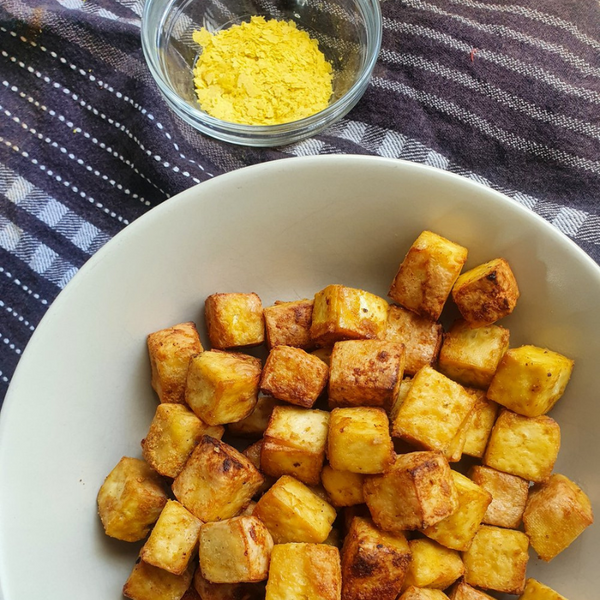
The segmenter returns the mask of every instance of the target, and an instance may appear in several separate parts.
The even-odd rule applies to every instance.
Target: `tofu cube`
[[[328,392],[330,407],[369,406],[381,407],[389,410],[394,403],[404,371],[404,346],[392,342],[379,340],[349,340],[337,342],[334,346],[331,358]]]
[[[498,413],[499,405],[488,399],[483,391],[470,388],[466,388],[468,392],[473,394],[476,399],[475,405],[467,420],[467,427],[465,443],[463,449],[463,453],[469,456],[480,458],[483,456],[494,424]]]
[[[472,586],[517,595],[524,591],[526,570],[529,557],[528,551],[529,543],[528,537],[522,531],[507,529],[486,525],[482,525],[476,534],[470,547],[463,555],[463,560],[465,567],[464,581]]]
[[[476,483],[491,494],[492,499],[483,518],[483,523],[511,529],[516,529],[520,527],[528,496],[529,488],[529,482],[517,476],[502,472],[483,466],[476,465],[471,468],[470,477]]]
[[[258,489],[255,494],[255,496],[259,496],[272,486],[276,479],[263,473],[262,473],[261,458],[263,440],[261,439],[246,447],[243,451],[242,454],[248,458],[253,465],[263,474],[264,482]]]
[[[438,365],[439,370],[451,379],[465,386],[483,389],[488,389],[500,361],[508,349],[510,334],[509,330],[497,325],[489,325],[475,328],[471,328],[465,320],[456,320],[446,334],[440,351]]]
[[[275,546],[272,553],[266,592],[266,600],[341,600],[341,570],[339,549],[330,545],[306,543],[287,543]]]
[[[248,416],[254,409],[257,402],[262,366],[260,359],[244,354],[214,350],[200,353],[190,360],[185,396],[187,404],[201,420],[210,425],[220,425],[238,421]]]
[[[236,515],[247,506],[264,481],[263,476],[247,458],[228,444],[209,436],[204,436],[189,458],[185,466],[173,483],[172,490],[177,500],[194,515],[204,522],[224,520]]]
[[[222,350],[260,345],[264,342],[265,331],[262,301],[256,293],[217,293],[206,298],[205,305],[205,318],[209,337],[212,348]]]
[[[161,402],[170,403],[184,403],[184,396],[188,367],[191,357],[204,351],[194,322],[186,322],[152,333],[146,336],[151,368],[151,384]]]
[[[329,368],[323,361],[300,348],[278,345],[271,350],[264,365],[260,386],[261,392],[291,404],[307,408],[311,408],[327,384],[329,373]]]
[[[394,455],[387,414],[383,409],[372,407],[353,407],[349,408],[335,408],[331,413],[327,446],[327,456],[331,467],[339,471],[347,471],[363,474],[375,474],[382,473],[390,466]]]
[[[428,231],[423,231],[413,243],[400,266],[389,291],[389,296],[398,304],[432,321],[437,321],[467,258],[468,250],[461,246],[435,233]]]
[[[143,457],[152,468],[163,476],[174,478],[180,473],[185,463],[204,434],[221,439],[225,429],[221,426],[209,426],[202,421],[190,410],[185,405],[166,403],[158,405],[147,435],[141,442]]]
[[[432,540],[425,538],[417,538],[408,541],[412,558],[403,586],[405,590],[411,586],[422,588],[446,589],[464,574],[464,566],[460,554],[456,551],[445,547]]]
[[[386,330],[389,306],[386,300],[369,292],[336,284],[327,287],[315,294],[310,332],[313,342],[319,346],[330,346],[337,341],[349,339],[384,339]]]
[[[149,537],[140,552],[141,559],[146,563],[177,575],[183,574],[187,568],[191,558],[196,549],[202,522],[176,501],[169,500],[165,506]]]
[[[267,427],[272,413],[275,406],[279,406],[283,403],[270,396],[259,395],[254,409],[248,416],[241,420],[227,425],[227,429],[230,434],[235,437],[250,438],[261,438]]]
[[[398,597],[398,600],[448,600],[448,596],[442,591],[438,589],[428,588],[419,588],[411,585],[409,588],[405,590],[403,594]]]
[[[412,384],[406,398],[397,411],[392,424],[392,436],[399,437],[410,443],[428,450],[446,451],[474,407],[476,399],[457,383],[427,365],[421,369],[412,380]]]
[[[370,519],[355,517],[352,521],[349,531],[345,539],[341,554],[342,582],[342,595],[345,600],[363,600],[368,599],[395,600],[399,594],[411,560],[411,552],[404,534],[391,534],[379,530]]]
[[[463,581],[458,581],[452,588],[449,594],[449,600],[496,600],[480,590],[479,591]]]
[[[200,566],[203,577],[214,583],[231,583],[263,581],[267,578],[271,553],[273,546],[273,540],[268,530],[261,520],[254,516],[240,516],[218,522],[206,523],[200,528],[199,548]]]
[[[177,575],[146,563],[138,559],[123,588],[123,595],[133,600],[181,600],[190,586],[193,574],[193,567],[191,563],[182,575]]]
[[[542,560],[549,561],[573,543],[582,532],[593,523],[593,512],[589,498],[579,486],[562,474],[553,474],[548,481],[532,488],[523,516],[524,529],[530,540],[532,546]]]
[[[502,258],[497,258],[475,267],[460,275],[452,290],[452,297],[464,319],[473,327],[480,327],[492,324],[511,313],[515,308],[519,295],[518,285],[508,262]]]
[[[210,582],[202,576],[201,568],[197,568],[194,574],[193,581],[193,588],[197,593],[201,600],[264,600],[265,596],[265,582],[251,583],[222,584]]]
[[[337,515],[334,507],[321,498],[304,484],[290,476],[284,475],[261,497],[255,508],[254,513],[267,527],[273,538],[275,544],[285,544],[295,542],[302,542],[321,543],[327,539]]]
[[[388,471],[383,474],[366,476],[363,488],[365,500],[374,521],[382,530],[398,533],[408,530],[424,529],[446,518],[458,509],[458,496],[452,473],[447,460],[440,452],[421,451],[396,456]]]
[[[534,417],[525,417],[502,408],[493,428],[483,459],[483,465],[536,482],[542,482],[549,477],[553,469],[560,447],[560,428],[557,422],[545,415]]]
[[[433,365],[437,360],[442,342],[442,324],[421,316],[400,306],[390,305],[389,312],[386,339],[391,342],[403,344],[405,348],[405,374],[413,376],[422,366]]]
[[[454,513],[441,521],[423,530],[425,535],[446,547],[460,551],[467,550],[480,526],[487,509],[492,500],[491,494],[471,480],[457,471],[451,471],[458,494],[458,508]]]
[[[534,579],[530,578],[526,580],[525,590],[518,600],[567,600],[565,597],[544,584]]]
[[[263,472],[276,478],[282,475],[291,475],[307,484],[316,485],[320,483],[320,475],[324,462],[330,415],[325,411],[288,406],[279,406],[274,408],[269,424],[264,435],[261,456],[261,465]]]
[[[314,301],[307,299],[286,302],[276,301],[274,305],[263,309],[264,315],[267,346],[271,349],[280,345],[296,347],[307,350],[314,346],[310,333]]]
[[[346,507],[364,503],[363,484],[364,480],[364,476],[360,474],[347,471],[334,470],[330,465],[325,465],[322,470],[321,477],[322,484],[326,491],[331,504],[335,507]]]
[[[124,541],[134,542],[143,539],[159,517],[167,501],[164,483],[160,475],[153,471],[145,461],[135,458],[123,457],[106,478],[97,494],[97,500],[99,515],[106,534],[111,537]]]

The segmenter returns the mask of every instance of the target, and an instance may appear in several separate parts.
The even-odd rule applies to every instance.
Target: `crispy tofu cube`
[[[448,600],[448,596],[442,591],[438,589],[428,588],[419,588],[415,586],[410,586],[397,600]]]
[[[386,330],[389,306],[386,300],[369,292],[340,285],[329,285],[315,295],[310,333],[313,342],[319,346],[328,346],[337,341],[349,339],[384,339]]]
[[[172,489],[177,500],[195,516],[205,522],[224,520],[233,517],[247,506],[264,481],[263,476],[247,458],[228,444],[209,436],[204,436],[188,460],[185,466],[173,483]]]
[[[158,405],[147,435],[141,442],[143,456],[147,463],[156,471],[162,475],[173,478],[179,474],[193,450],[204,434],[220,439],[225,429],[221,426],[210,426],[201,421],[195,414],[184,405],[166,403]]]
[[[325,387],[329,374],[329,368],[323,361],[300,348],[278,345],[271,350],[264,365],[260,386],[261,392],[291,404],[307,408],[311,408]]]
[[[533,548],[542,560],[549,561],[573,543],[578,536],[589,526],[593,523],[593,512],[589,498],[579,486],[561,474],[553,474],[548,481],[532,488],[523,516],[524,527]]]
[[[97,500],[99,515],[106,534],[120,540],[133,542],[143,539],[157,520],[167,501],[165,490],[165,485],[160,475],[153,471],[145,461],[135,458],[123,457],[106,478],[97,495]]]
[[[286,543],[274,547],[272,554],[266,591],[266,600],[341,600],[341,571],[339,550],[335,547],[330,545],[305,543]]]
[[[177,575],[138,560],[123,588],[123,595],[133,600],[181,600],[190,586],[193,574],[193,567],[190,563],[183,574]]]
[[[206,298],[205,305],[205,318],[209,337],[212,348],[221,350],[260,345],[264,340],[264,319],[262,303],[258,295],[254,293],[217,293]]]
[[[170,500],[165,506],[156,524],[140,553],[141,559],[146,563],[177,575],[183,574],[187,568],[190,560],[195,551],[202,522],[193,515],[178,502]]]
[[[336,408],[331,412],[327,448],[327,456],[331,467],[337,470],[365,474],[375,474],[382,473],[390,466],[394,455],[387,414],[383,409],[372,407],[352,407],[350,408]]]
[[[423,366],[434,364],[437,360],[442,341],[442,324],[421,316],[400,306],[390,305],[386,336],[387,341],[404,344],[405,350],[405,374],[413,376]]]
[[[273,546],[273,540],[268,530],[261,520],[254,516],[240,516],[218,522],[207,523],[202,526],[200,532],[199,545],[200,567],[204,578],[214,583],[231,583],[263,581],[267,578],[271,553]]]
[[[445,547],[432,540],[418,538],[408,541],[412,558],[403,586],[406,590],[410,585],[422,588],[445,589],[454,583],[464,572],[464,566],[460,554],[456,551]]]
[[[194,322],[185,322],[163,330],[157,331],[148,335],[147,342],[151,368],[151,384],[161,402],[170,403],[184,403],[184,395],[189,362],[191,357],[204,351]]]
[[[520,526],[528,497],[529,487],[529,482],[517,476],[502,472],[483,466],[476,465],[471,468],[470,475],[471,479],[491,494],[492,500],[483,518],[483,523],[516,530]]]
[[[274,409],[263,439],[263,444],[261,454],[261,466],[264,473],[276,477],[287,474],[292,476],[308,484],[315,485],[320,484],[320,475],[324,461],[329,424],[330,414],[325,411],[288,406],[279,406]]]
[[[201,600],[264,600],[265,594],[265,585],[263,582],[253,583],[219,584],[210,582],[203,577],[200,567],[195,572],[193,579],[193,587],[200,597]]]
[[[354,517],[343,545],[341,556],[342,578],[342,593],[344,600],[395,600],[399,594],[411,560],[411,552],[404,534],[391,534],[379,530],[370,519]]]
[[[330,465],[325,465],[322,471],[321,476],[322,484],[326,491],[331,504],[336,507],[342,507],[351,506],[364,503],[363,486],[364,476],[360,474],[347,471],[334,470]]]
[[[474,407],[476,399],[457,383],[427,365],[421,369],[412,380],[412,384],[404,401],[398,409],[392,424],[392,435],[428,450],[446,451]]]
[[[425,529],[453,514],[458,508],[458,496],[452,473],[447,460],[441,453],[425,451],[396,456],[390,468],[384,474],[366,476],[363,488],[365,500],[375,523],[384,530],[397,533],[407,530]]]
[[[483,460],[484,465],[535,482],[542,482],[549,477],[553,469],[560,447],[560,428],[557,422],[545,415],[534,417],[525,417],[502,408],[493,428]]]
[[[317,357],[321,360],[329,367],[331,362],[331,356],[333,349],[333,344],[332,346],[328,346],[317,348],[311,351],[310,354]]]
[[[289,302],[276,301],[274,305],[264,308],[266,339],[269,349],[282,345],[308,349],[314,346],[310,333],[310,329],[312,321],[313,300],[303,299]]]
[[[449,600],[496,600],[480,590],[474,588],[463,581],[458,581],[452,588],[449,595]]]
[[[245,418],[253,411],[257,402],[262,366],[260,359],[247,355],[216,350],[203,352],[192,358],[189,366],[185,397],[187,404],[201,420],[210,425],[220,425],[235,422]]]
[[[467,249],[435,233],[428,231],[423,231],[413,243],[400,266],[389,291],[389,295],[395,302],[416,313],[434,322],[438,319],[467,258]]]
[[[497,325],[489,325],[475,328],[471,328],[465,320],[456,320],[446,334],[439,354],[438,367],[440,371],[451,379],[463,385],[487,390],[491,382],[500,361],[508,349],[510,334],[509,330]]]
[[[466,428],[467,427],[465,443],[463,449],[463,453],[469,456],[480,458],[483,456],[494,424],[496,419],[499,407],[496,403],[488,399],[483,391],[470,388],[466,388],[468,392],[473,394],[476,399],[475,405],[467,420]]]
[[[275,544],[284,544],[292,542],[308,542],[321,543],[328,537],[336,516],[336,510],[332,506],[301,482],[290,476],[283,475],[260,499],[254,511],[254,515],[261,519],[267,527],[273,538]]]
[[[483,488],[457,471],[451,471],[458,494],[458,508],[454,513],[441,521],[423,530],[424,534],[446,547],[456,550],[463,551],[467,550],[471,544],[473,538],[480,526],[487,509],[492,500],[491,494]]]
[[[259,395],[254,409],[248,416],[241,420],[227,425],[227,429],[230,434],[235,437],[252,438],[258,438],[262,437],[267,427],[272,413],[275,406],[279,406],[283,403],[272,397]]]
[[[330,407],[369,406],[383,407],[388,411],[394,403],[404,371],[404,346],[392,342],[379,340],[350,340],[335,343],[331,357],[330,374],[328,389]]]
[[[475,267],[460,275],[452,290],[452,297],[464,319],[473,327],[481,327],[492,324],[511,313],[515,308],[519,295],[519,289],[513,273],[507,261],[502,258],[497,258]]]
[[[525,590],[518,600],[567,600],[565,597],[544,584],[534,579],[530,578],[526,580]]]
[[[482,525],[476,534],[470,547],[463,555],[463,560],[465,567],[464,581],[472,586],[517,595],[523,592],[525,584],[525,576],[529,556],[528,552],[529,542],[527,535],[520,531],[495,527],[487,525]]]
[[[530,345],[527,345],[510,349],[504,355],[490,384],[487,394],[488,398],[519,414],[530,417],[534,417],[548,413],[563,394],[571,375],[574,362],[562,355],[550,350]]]

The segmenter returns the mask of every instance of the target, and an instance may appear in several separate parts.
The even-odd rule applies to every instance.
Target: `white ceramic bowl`
[[[146,433],[157,402],[150,387],[145,335],[188,318],[202,323],[204,297],[216,291],[256,291],[266,303],[309,296],[334,281],[385,295],[404,253],[420,231],[429,228],[470,248],[469,266],[501,255],[510,260],[523,293],[515,312],[502,323],[512,330],[511,344],[534,343],[562,352],[577,362],[568,390],[552,413],[561,425],[563,445],[555,468],[583,486],[597,509],[600,496],[600,412],[597,359],[600,354],[600,269],[591,259],[545,221],[498,193],[465,179],[425,166],[379,158],[336,156],[282,160],[240,170],[194,187],[141,217],[92,258],[52,305],[25,352],[13,380],[0,419],[0,580],[4,600],[117,600],[140,547],[105,538],[96,512],[95,497],[103,479],[123,455],[140,456],[139,443]],[[597,598],[600,527],[594,525],[548,566],[532,556],[528,572],[572,600]]]

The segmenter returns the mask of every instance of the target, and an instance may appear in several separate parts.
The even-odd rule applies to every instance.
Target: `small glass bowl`
[[[221,140],[244,145],[265,147],[289,144],[314,135],[341,118],[354,107],[365,91],[378,56],[382,34],[382,20],[379,0],[147,0],[143,12],[141,37],[144,54],[152,75],[171,109],[186,122],[203,133]],[[292,122],[275,125],[246,125],[223,121],[208,114],[202,110],[196,96],[193,80],[193,68],[200,48],[192,40],[193,32],[203,27],[212,32],[249,20],[255,14],[269,19],[290,20],[319,42],[319,47],[333,68],[333,94],[328,106],[314,115]]]

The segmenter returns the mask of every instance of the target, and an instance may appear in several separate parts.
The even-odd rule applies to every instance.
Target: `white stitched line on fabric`
[[[21,355],[22,354],[22,350],[15,345],[9,338],[5,336],[0,332],[0,338],[4,344],[14,351],[17,355]]]
[[[108,20],[124,22],[135,26],[140,27],[140,19],[131,19],[122,17],[114,13],[96,5],[92,2],[84,0],[57,0],[58,3],[64,7],[71,10],[78,10],[85,13],[108,19]]]
[[[586,121],[565,115],[553,113],[487,82],[475,78],[467,74],[421,57],[408,54],[402,54],[387,50],[382,50],[379,58],[386,62],[419,68],[446,78],[462,85],[472,90],[476,90],[486,97],[538,120],[544,122],[573,131],[582,135],[600,139],[600,127]]]
[[[528,44],[559,56],[567,63],[584,74],[600,77],[600,69],[594,67],[580,57],[566,49],[564,46],[552,43],[542,39],[536,38],[502,25],[492,25],[481,23],[472,19],[444,10],[437,6],[420,0],[401,0],[402,4],[412,8],[430,12],[449,18],[480,31],[497,36],[509,38]]]
[[[40,297],[40,295],[32,290],[26,285],[22,283],[19,279],[15,279],[12,274],[4,269],[4,267],[0,266],[0,273],[5,275],[9,279],[16,285],[18,286],[29,295],[31,295],[34,299],[39,300],[42,305],[48,305],[48,300]]]
[[[142,16],[143,12],[143,2],[136,0],[117,0],[118,3],[123,6],[130,10],[140,17]]]
[[[558,77],[539,67],[531,65],[503,54],[483,49],[479,49],[477,53],[478,60],[486,59],[505,68],[526,76],[533,77],[566,94],[579,97],[595,104],[600,104],[600,95],[592,90],[570,85]],[[384,27],[394,32],[410,34],[431,39],[453,49],[469,53],[473,50],[470,45],[451,36],[430,28],[403,23],[384,18]]]
[[[0,308],[2,308],[18,321],[27,327],[30,331],[34,331],[35,327],[26,319],[19,313],[0,299]]]

